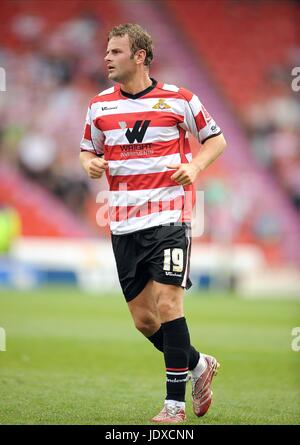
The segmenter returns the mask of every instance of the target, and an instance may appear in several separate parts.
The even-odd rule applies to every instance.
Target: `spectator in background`
[[[18,50],[4,49],[0,51],[0,65],[5,66],[10,75],[8,79],[8,94],[3,95],[3,100],[0,106],[0,138],[1,142],[0,157],[3,161],[10,162],[14,165],[18,164],[27,176],[38,182],[64,201],[67,206],[77,213],[83,214],[86,199],[90,194],[89,185],[74,155],[81,132],[78,123],[83,119],[83,111],[89,91],[105,87],[98,61],[89,57],[90,51],[99,52],[98,41],[102,31],[98,21],[90,14],[86,13],[81,16],[62,23],[49,34],[44,17],[19,14],[13,19],[12,28],[20,43]],[[18,106],[18,118],[16,121],[16,102]]]
[[[289,196],[296,210],[300,211],[300,128],[299,124],[300,120],[300,97],[291,90],[291,69],[289,63],[288,66],[277,66],[272,69],[266,79],[270,93],[268,98],[253,104],[248,113],[246,120],[252,142],[253,150],[258,162],[270,169],[274,176]]]

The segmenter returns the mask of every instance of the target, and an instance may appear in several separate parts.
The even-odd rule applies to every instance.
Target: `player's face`
[[[113,37],[109,40],[106,54],[105,59],[108,69],[108,78],[117,82],[123,83],[127,81],[131,78],[134,73],[136,69],[136,64],[131,52],[129,39],[127,35],[121,37]]]

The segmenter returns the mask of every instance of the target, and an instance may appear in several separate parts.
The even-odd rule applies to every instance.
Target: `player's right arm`
[[[98,128],[96,126],[93,120],[91,107],[90,105],[87,112],[86,119],[83,137],[80,144],[81,151],[80,156],[80,162],[83,168],[89,177],[93,179],[101,178],[104,172],[108,167],[108,162],[103,158],[104,136],[103,132]]]
[[[87,174],[91,179],[96,179],[101,178],[104,172],[108,167],[108,163],[103,157],[99,157],[95,154],[87,151],[81,151],[80,156],[80,162],[83,168]]]

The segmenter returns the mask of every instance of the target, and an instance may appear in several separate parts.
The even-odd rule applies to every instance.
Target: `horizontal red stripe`
[[[184,152],[185,156],[187,154],[191,154],[191,150],[189,140],[188,138],[184,138]]]
[[[141,97],[143,98],[140,99],[147,98],[158,98],[156,99],[162,98],[167,100],[168,98],[177,99],[182,99],[180,100],[186,99],[187,101],[187,99],[184,94],[183,95],[181,91],[184,89],[179,89],[179,91],[178,92],[161,89],[156,87],[154,90],[150,91],[147,95]],[[191,97],[193,96],[188,96]]]
[[[94,121],[95,126],[102,131],[108,131],[121,128],[119,122],[126,122],[128,128],[133,128],[137,120],[150,120],[150,127],[170,127],[178,125],[184,121],[184,116],[172,112],[164,111],[166,112],[150,110],[149,111],[135,112],[112,114],[97,117]]]
[[[115,101],[123,98],[120,94],[119,87],[115,87],[115,91],[114,92],[103,95],[100,96],[100,95],[95,96],[90,102],[90,106],[95,103],[102,102],[106,102]],[[125,97],[124,99],[126,99]]]
[[[152,157],[158,157],[170,155],[179,153],[179,142],[178,138],[173,140],[169,141],[141,144],[129,144],[119,145],[113,146],[105,145],[104,149],[105,151],[105,159],[110,160],[119,160],[136,159]],[[191,152],[188,146],[187,149]]]
[[[206,122],[209,122],[212,118],[208,112],[202,104],[202,110],[204,117],[205,115]]]
[[[84,138],[88,140],[91,140],[91,126],[88,124],[85,125],[84,134]]]
[[[149,98],[158,98],[169,99],[167,98],[184,99],[190,101],[193,95],[191,92],[181,87],[178,92],[174,91],[170,91],[162,89],[163,85],[162,83],[158,83],[156,87],[148,93],[141,97],[140,99]],[[90,106],[95,103],[102,102],[107,102],[119,100],[131,100],[121,94],[119,85],[116,85],[114,93],[106,94],[101,96],[97,95],[90,102]]]
[[[112,221],[121,221],[126,220],[133,217],[140,217],[148,215],[165,211],[179,210],[183,210],[184,200],[184,196],[179,196],[176,198],[168,201],[148,202],[141,206],[122,206],[110,207],[110,217]]]
[[[107,177],[111,191],[115,191],[124,190],[124,183],[127,190],[142,190],[153,189],[162,187],[166,187],[179,186],[175,181],[170,179],[175,170],[171,170],[166,172],[131,175],[125,175],[109,176],[107,173]]]
[[[187,101],[188,101],[189,103],[192,98],[193,97],[193,93],[186,89],[181,87],[179,90],[179,93],[184,96]]]
[[[197,130],[199,131],[206,126],[206,122],[202,112],[200,111],[196,117],[195,116],[196,127],[197,125]]]
[[[167,371],[179,371],[177,372],[182,371],[188,371],[188,368],[166,368]]]

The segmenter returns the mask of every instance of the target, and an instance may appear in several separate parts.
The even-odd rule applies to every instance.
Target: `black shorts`
[[[143,289],[151,278],[160,283],[175,285],[188,289],[192,284],[189,278],[189,270],[191,246],[191,229],[187,224],[174,225],[164,225],[150,228],[124,235],[112,235],[112,244],[118,272],[119,279],[126,301],[128,302],[136,297]]]

